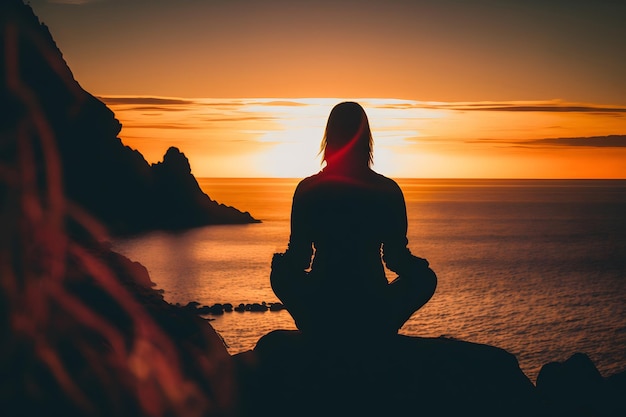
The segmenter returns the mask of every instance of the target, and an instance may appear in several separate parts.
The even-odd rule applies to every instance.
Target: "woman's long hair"
[[[363,107],[355,102],[343,102],[336,105],[331,111],[327,123],[324,136],[322,140],[320,153],[328,166],[337,165],[356,167],[361,166],[370,167],[373,162],[373,154],[372,149],[373,141],[368,119]]]

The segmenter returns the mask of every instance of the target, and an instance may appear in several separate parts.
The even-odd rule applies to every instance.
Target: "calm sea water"
[[[501,347],[516,355],[524,372],[534,381],[541,366],[547,362],[566,359],[576,352],[586,352],[605,376],[626,369],[626,180],[433,180],[399,179],[405,195],[409,220],[409,246],[414,254],[428,259],[439,278],[438,290],[432,300],[406,323],[400,332],[410,335],[434,337],[442,335]],[[157,232],[134,238],[114,241],[114,249],[145,265],[168,301],[186,303],[193,300],[208,305],[218,302],[245,303],[278,301],[269,285],[270,260],[274,252],[284,251],[289,235],[289,219],[291,199],[297,179],[199,179],[202,189],[215,200],[251,213],[261,224],[205,227],[178,233]],[[253,348],[259,337],[274,329],[296,329],[287,311],[232,313],[214,317],[213,325],[225,339],[232,354]],[[362,314],[366,317],[377,313],[364,307]]]

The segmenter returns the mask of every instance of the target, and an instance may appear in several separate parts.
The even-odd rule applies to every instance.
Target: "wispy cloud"
[[[506,147],[521,148],[535,148],[542,145],[570,147],[614,148],[626,148],[626,135],[609,135],[605,136],[575,137],[550,138],[515,140],[479,139],[466,140],[465,143],[472,144],[483,144],[498,145]],[[417,138],[421,140],[423,138]]]
[[[253,106],[282,107],[293,107],[308,106],[311,104],[292,100],[270,100],[248,99],[234,99],[231,101],[215,101],[211,99],[191,99],[167,97],[135,96],[99,96],[98,98],[107,104],[116,105],[181,105],[200,104],[209,105],[213,107],[230,107]]]
[[[253,105],[257,105],[275,107],[289,107],[306,106],[310,105],[305,103],[285,100],[273,100],[275,101],[261,102],[251,102],[246,104]]]
[[[185,107],[172,107],[169,105],[164,105],[160,106],[156,105],[152,106],[137,105],[124,108],[127,110],[134,111],[142,111],[165,112],[183,112],[189,110]],[[106,103],[112,105],[110,106],[115,106],[115,104]]]
[[[448,110],[475,111],[494,111],[517,112],[567,112],[590,113],[626,113],[626,107],[597,105],[593,104],[583,104],[556,102],[548,102],[518,103],[514,102],[490,103],[479,102],[477,103],[447,103],[438,105],[430,106],[434,108],[444,108]]]
[[[486,111],[509,112],[544,112],[569,113],[573,112],[584,113],[604,114],[613,113],[626,113],[626,107],[622,106],[617,106],[581,103],[571,103],[558,100],[553,100],[549,101],[533,101],[521,102],[517,101],[507,102],[431,102],[409,101],[400,101],[393,103],[386,103],[376,107],[395,110],[423,109],[440,110],[465,111]]]
[[[122,105],[126,104],[131,105],[182,105],[195,104],[195,101],[186,99],[151,97],[134,96],[120,97],[115,97],[102,96],[97,97],[106,104],[115,105]]]
[[[219,118],[207,118],[203,121],[210,122],[235,122],[258,121],[266,121],[270,122],[276,120],[276,117],[262,116],[250,116],[246,117],[241,117]]]
[[[548,144],[562,146],[591,147],[603,147],[622,148],[626,148],[626,135],[611,135],[607,136],[582,137],[564,138],[548,138],[529,141],[530,143],[541,144]]]
[[[181,130],[190,129],[197,129],[197,127],[186,124],[166,123],[157,123],[155,124],[133,124],[132,127],[142,129],[183,129]]]

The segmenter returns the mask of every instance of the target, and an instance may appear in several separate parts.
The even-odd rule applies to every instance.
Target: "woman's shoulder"
[[[318,186],[323,180],[319,172],[313,175],[303,178],[305,179],[300,180],[295,189],[295,194],[301,194],[310,191]]]
[[[399,186],[396,181],[372,170],[372,179],[376,184],[380,188],[395,192],[401,190]]]
[[[389,193],[401,193],[402,191],[396,181],[370,169],[356,176],[347,176],[323,170],[301,180],[296,187],[296,193],[299,194],[318,189],[321,190],[334,187],[349,188],[366,188],[370,190],[376,190]]]
[[[321,171],[306,177],[301,180],[300,180],[298,185],[305,185],[317,182],[321,179],[321,175],[323,171]]]

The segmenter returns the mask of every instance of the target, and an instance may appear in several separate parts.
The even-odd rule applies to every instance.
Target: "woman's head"
[[[372,150],[373,141],[367,116],[364,110],[357,102],[343,102],[336,105],[332,110],[329,116],[321,146],[321,151],[324,161],[330,166],[337,164],[343,166],[371,166],[373,161]]]

